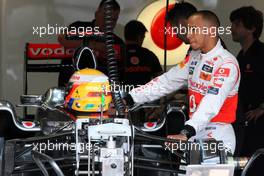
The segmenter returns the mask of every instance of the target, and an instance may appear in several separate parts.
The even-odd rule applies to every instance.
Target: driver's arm
[[[188,75],[189,69],[190,56],[187,56],[184,61],[170,69],[169,71],[154,79],[145,85],[142,86],[137,88],[133,89],[126,98],[125,100],[130,104],[136,103],[141,104],[148,102],[150,102],[158,99],[172,92],[180,89],[185,86],[187,86]]]

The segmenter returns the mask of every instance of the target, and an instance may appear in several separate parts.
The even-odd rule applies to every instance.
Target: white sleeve
[[[189,69],[190,56],[187,56],[185,60],[182,63],[178,64],[169,70],[169,71],[158,77],[157,77],[145,85],[139,87],[132,90],[130,93],[135,103],[144,104],[142,103],[153,101],[158,99],[172,92],[180,89],[185,86],[187,86],[188,75]]]
[[[237,94],[237,90],[239,82],[240,74],[240,73],[239,69],[237,65],[233,63],[227,63],[220,66],[212,77],[210,86],[208,86],[208,89],[206,94],[202,99],[196,110],[193,114],[192,118],[185,123],[186,125],[190,125],[191,126],[195,129],[196,133],[200,131],[205,128],[212,119],[214,117],[218,114],[223,105],[225,100],[229,97],[236,96]]]

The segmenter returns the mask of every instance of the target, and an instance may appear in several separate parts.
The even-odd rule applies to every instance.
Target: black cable
[[[169,0],[166,0],[166,11],[165,16],[164,31],[164,72],[168,71],[167,70],[167,35],[165,31],[166,27],[167,29],[168,19],[169,4]]]
[[[125,113],[125,106],[122,100],[120,92],[115,90],[115,86],[118,85],[119,85],[119,77],[117,60],[115,57],[115,51],[113,47],[114,40],[113,31],[113,23],[112,14],[113,10],[111,3],[112,0],[107,0],[104,2],[105,22],[105,32],[104,30],[105,36],[105,42],[107,51],[107,55],[108,61],[107,59],[108,75],[110,84],[112,87],[112,95],[116,110],[117,110],[119,116],[120,115],[124,115]]]

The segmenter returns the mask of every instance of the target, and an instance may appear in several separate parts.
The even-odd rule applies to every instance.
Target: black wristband
[[[134,101],[131,95],[129,94],[127,94],[124,98],[124,99],[126,102],[127,106],[133,106],[134,105]]]
[[[196,131],[195,130],[192,126],[188,125],[185,125],[183,131],[182,129],[181,134],[187,135],[186,136],[188,139],[191,138],[191,137],[196,135]]]

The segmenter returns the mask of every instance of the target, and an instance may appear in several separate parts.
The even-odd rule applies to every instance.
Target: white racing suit
[[[212,138],[223,141],[226,149],[232,153],[234,153],[235,147],[235,135],[231,123],[235,121],[236,117],[236,112],[238,97],[238,91],[240,79],[240,70],[236,59],[233,55],[223,48],[219,40],[217,44],[212,50],[205,54],[203,54],[199,51],[191,51],[184,61],[170,69],[169,71],[151,81],[145,85],[132,90],[130,94],[134,102],[140,104],[158,99],[174,91],[182,88],[188,86],[189,102],[189,110],[190,120],[186,121],[185,125],[193,127],[196,135],[191,138],[205,139]]]

